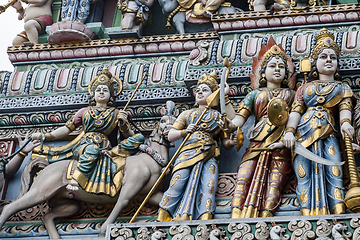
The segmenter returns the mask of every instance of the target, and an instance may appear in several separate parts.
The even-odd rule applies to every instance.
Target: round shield
[[[276,126],[280,127],[281,126],[285,125],[288,119],[289,112],[289,108],[287,103],[281,98],[277,97],[278,98],[274,98],[269,102],[268,107],[268,113],[269,121]]]

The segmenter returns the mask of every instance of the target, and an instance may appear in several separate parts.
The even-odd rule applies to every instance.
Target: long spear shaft
[[[140,211],[144,206],[155,190],[165,175],[166,172],[170,167],[178,155],[179,155],[180,151],[183,147],[191,135],[191,133],[188,133],[181,144],[178,149],[175,153],[172,158],[167,165],[153,186],[137,210],[129,222],[130,223],[132,223],[135,219],[139,213]],[[219,93],[219,91],[215,91],[213,96],[215,96],[212,101],[209,101],[208,105],[207,105],[202,113],[194,125],[198,125],[207,111],[208,111],[211,106],[213,106],[213,101],[217,101],[216,97]],[[211,96],[212,95],[208,96],[211,97]]]
[[[124,112],[127,108],[129,104],[135,95],[135,94],[145,78],[145,77],[147,74],[147,72],[145,72],[141,80],[136,87],[128,101],[123,109]]]

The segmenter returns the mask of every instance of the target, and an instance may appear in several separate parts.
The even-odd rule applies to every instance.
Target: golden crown
[[[215,69],[213,72],[208,75],[206,74],[201,75],[197,83],[197,86],[203,83],[207,84],[208,85],[212,88],[213,91],[217,90],[218,86],[218,83],[216,71]]]
[[[281,45],[274,45],[270,47],[270,49],[268,48],[270,44],[267,45],[263,45],[263,46],[266,50],[266,52],[265,53],[259,52],[259,57],[257,58],[261,59],[261,69],[264,68],[264,67],[266,63],[269,59],[271,57],[274,55],[280,55],[286,63],[287,59],[287,57],[286,53],[282,47],[281,46]],[[275,41],[273,42],[276,44]]]
[[[334,35],[331,33],[325,28],[324,27],[316,37],[316,44],[310,57],[312,58],[310,59],[316,59],[317,55],[321,52],[320,51],[327,48],[332,49],[339,55],[339,48],[338,44],[334,41],[335,39]]]
[[[104,67],[102,71],[95,77],[91,80],[89,84],[88,89],[89,94],[93,94],[98,85],[104,85],[108,86],[113,96],[115,96],[119,95],[122,90],[122,83],[120,79],[109,71],[108,68]]]

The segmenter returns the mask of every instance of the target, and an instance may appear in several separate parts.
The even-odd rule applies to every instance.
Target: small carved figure
[[[288,235],[287,237],[282,236],[284,235],[282,234],[286,232],[286,228],[282,227],[284,226],[278,225],[274,225],[270,230],[270,239],[273,240],[283,240],[288,239]]]
[[[155,1],[156,0],[119,0],[118,5],[123,15],[123,17],[121,21],[121,26],[123,30],[136,30],[141,34],[142,29],[147,20],[148,20],[150,9]]]
[[[158,221],[182,220],[211,219],[215,210],[215,193],[217,188],[218,176],[218,158],[220,153],[215,139],[220,137],[224,147],[230,149],[236,144],[232,139],[224,138],[222,130],[218,123],[221,115],[217,110],[210,109],[205,113],[198,126],[195,124],[206,107],[208,107],[206,99],[218,88],[217,76],[215,71],[209,75],[204,74],[199,78],[195,92],[196,108],[182,112],[177,119],[169,133],[169,141],[175,141],[190,135],[184,146],[175,160],[169,187],[164,194],[160,204],[160,208],[158,216]]]
[[[264,11],[268,9],[270,9],[274,11],[278,11],[284,9],[290,8],[290,1],[286,0],[278,0],[274,1],[262,0],[248,0],[250,10],[257,11]]]
[[[105,233],[108,224],[114,223],[121,210],[126,207],[130,200],[136,197],[139,202],[145,197],[160,175],[163,168],[168,163],[168,151],[170,144],[167,139],[167,135],[172,125],[175,121],[175,117],[171,115],[173,110],[168,108],[168,113],[161,118],[159,125],[155,128],[146,144],[141,144],[142,135],[136,134],[124,140],[116,148],[111,148],[108,136],[113,129],[119,124],[120,132],[126,137],[132,134],[127,121],[127,114],[108,105],[121,90],[120,79],[112,75],[108,70],[104,69],[89,83],[89,92],[93,94],[93,99],[95,106],[88,107],[80,110],[69,120],[65,126],[45,135],[45,140],[56,139],[67,134],[82,123],[84,131],[80,135],[67,145],[60,147],[43,146],[43,154],[37,154],[32,157],[46,158],[53,163],[46,166],[37,177],[28,192],[10,204],[5,206],[0,218],[0,227],[2,227],[6,220],[14,213],[48,200],[51,204],[49,212],[44,215],[42,220],[51,239],[61,238],[54,223],[55,218],[74,215],[80,207],[76,199],[90,202],[109,203],[116,203],[112,212],[101,228],[101,232]],[[162,192],[155,192],[149,200],[149,204],[158,205],[162,196]],[[131,155],[137,150],[142,152],[136,155]],[[33,137],[40,138],[41,134],[34,134]],[[41,152],[41,145],[37,152]]]
[[[273,215],[280,203],[282,196],[282,190],[288,180],[291,169],[291,154],[289,149],[284,148],[281,138],[284,132],[288,113],[287,110],[291,105],[294,99],[295,93],[292,89],[295,83],[294,66],[292,59],[287,57],[286,53],[281,45],[276,45],[275,40],[271,37],[266,45],[262,46],[258,58],[253,57],[253,70],[254,74],[250,74],[253,89],[240,104],[233,122],[237,127],[242,127],[252,112],[255,113],[257,122],[251,134],[250,144],[242,158],[237,174],[237,183],[232,202],[232,218],[268,217]]]
[[[292,107],[284,137],[284,144],[289,148],[293,148],[297,140],[304,147],[315,154],[332,162],[337,163],[342,161],[341,152],[335,126],[335,116],[339,114],[339,122],[340,130],[342,137],[346,133],[351,139],[354,135],[354,129],[351,123],[352,99],[353,93],[351,89],[347,84],[340,81],[338,58],[339,58],[339,48],[337,44],[334,40],[334,35],[323,28],[320,33],[316,36],[316,44],[311,54],[312,68],[308,82],[304,83],[297,91],[294,102]],[[298,182],[296,192],[301,208],[301,215],[311,215],[338,214],[345,213],[343,179],[343,170],[341,166],[335,165],[325,165],[306,158],[300,155],[296,155],[294,162],[294,168]]]
[[[5,178],[10,178],[15,175],[16,171],[17,172],[21,165],[24,159],[28,154],[28,153],[32,151],[34,147],[38,146],[41,142],[39,140],[35,140],[30,142],[18,153],[8,162],[3,161],[3,159],[0,159],[0,193],[3,188]],[[23,140],[22,141],[20,137],[17,137],[19,144],[20,149],[27,141],[29,136],[25,136],[27,137]]]
[[[12,43],[14,47],[16,45],[21,45],[26,42],[29,42],[33,44],[38,44],[39,33],[45,33],[46,27],[53,24],[52,12],[51,8],[52,6],[53,0],[22,0],[24,3],[29,4],[25,9],[22,7],[21,2],[17,0],[12,6],[16,9],[19,14],[18,17],[19,20],[24,20],[24,31],[19,34],[14,38]]]
[[[162,9],[163,14],[168,16],[166,27],[169,28],[172,26],[171,21],[178,33],[182,34],[190,32],[194,32],[199,31],[200,28],[207,23],[211,22],[211,15],[217,13],[221,14],[237,12],[241,10],[233,8],[230,3],[223,0],[205,0],[201,1],[187,0],[158,0],[159,4]],[[189,26],[185,27],[185,22],[186,22],[195,24],[191,27]],[[207,29],[203,30],[206,31]]]

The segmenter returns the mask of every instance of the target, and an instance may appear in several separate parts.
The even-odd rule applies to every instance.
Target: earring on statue
[[[260,80],[260,84],[266,84],[266,81],[265,74],[262,74],[262,78]]]
[[[336,80],[337,79],[341,76],[340,75],[337,71],[334,76],[335,76]]]
[[[314,78],[317,78],[318,76],[318,75],[317,71],[314,71],[312,75],[313,75]]]
[[[284,79],[282,82],[282,84],[287,85],[288,85],[289,81],[288,83],[288,80],[286,75]]]

